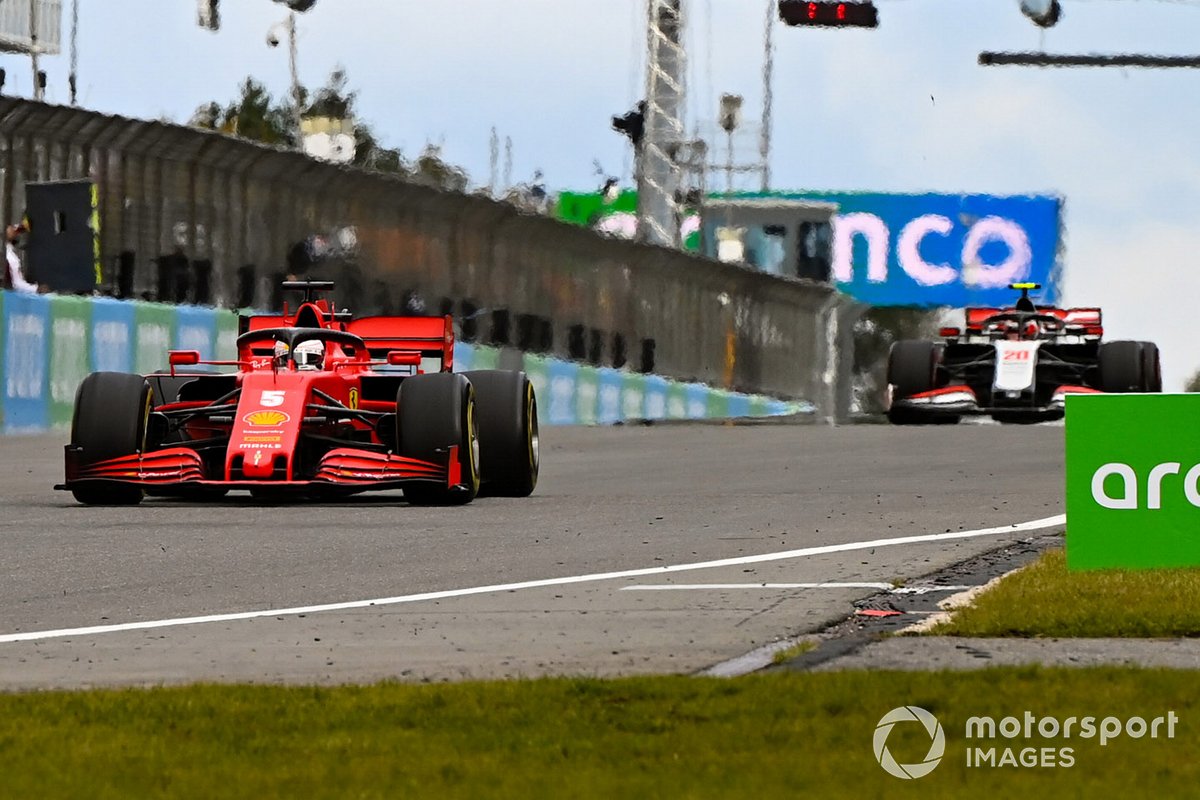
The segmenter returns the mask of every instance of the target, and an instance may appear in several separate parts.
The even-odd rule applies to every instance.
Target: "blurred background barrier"
[[[485,197],[443,191],[382,173],[338,165],[205,130],[155,121],[141,121],[8,97],[0,98],[0,217],[12,221],[30,217],[26,273],[59,294],[79,291],[80,276],[96,275],[95,291],[118,298],[201,306],[278,308],[284,276],[337,280],[336,303],[360,313],[453,313],[464,343],[519,351],[579,365],[550,376],[551,386],[584,383],[603,397],[606,369],[626,370],[745,393],[759,393],[817,405],[824,420],[842,419],[849,413],[854,322],[863,309],[823,282],[778,276],[665,248],[614,239]],[[64,299],[55,322],[35,344],[49,350],[51,415],[64,413],[64,392],[83,363],[71,344],[81,341],[80,325],[102,324],[103,337],[128,336],[134,370],[153,369],[168,343],[214,342],[200,311],[171,312],[156,306],[136,305],[132,322],[108,306],[73,306]],[[663,395],[661,384],[651,383],[647,395],[655,413],[695,405],[687,392]],[[13,308],[36,339],[36,314],[19,301]],[[60,248],[46,243],[57,231],[78,233]],[[32,405],[15,419],[39,423]],[[569,410],[561,399],[551,410],[565,420]]]
[[[0,412],[0,428],[5,433],[33,433],[70,427],[77,386],[93,370],[148,373],[167,368],[168,349],[198,349],[204,358],[233,359],[236,354],[237,313],[229,310],[87,297],[21,294],[3,290],[0,295],[0,376],[4,389]],[[537,392],[540,422],[552,425],[603,424],[649,420],[710,419],[816,413],[812,403],[790,402],[714,389],[707,386],[609,368],[596,368],[551,357],[459,341],[455,346],[455,369],[520,368],[528,372]]]

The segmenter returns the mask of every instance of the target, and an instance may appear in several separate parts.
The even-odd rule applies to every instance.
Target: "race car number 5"
[[[260,404],[264,407],[276,407],[280,406],[284,403],[285,391],[277,390],[264,390],[261,395]]]

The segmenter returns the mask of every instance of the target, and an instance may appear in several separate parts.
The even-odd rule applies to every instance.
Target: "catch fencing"
[[[336,303],[360,313],[424,312],[455,314],[463,343],[520,350],[597,369],[616,369],[816,404],[827,419],[845,415],[849,399],[850,319],[856,311],[830,286],[774,276],[670,250],[612,239],[481,196],[450,193],[375,172],[339,166],[213,132],[159,122],[134,120],[12,98],[0,98],[0,217],[14,221],[23,214],[25,183],[85,179],[94,182],[99,223],[97,253],[104,295],[232,308],[277,306],[279,280],[288,275],[337,280]]]

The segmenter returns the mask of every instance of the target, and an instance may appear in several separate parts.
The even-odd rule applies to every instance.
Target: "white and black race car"
[[[1062,418],[1068,393],[1098,393],[1161,392],[1162,384],[1158,346],[1148,341],[1103,341],[1101,308],[1060,308],[1036,305],[1028,293],[1041,287],[1033,283],[1017,283],[1010,287],[1021,291],[1021,297],[1012,308],[966,308],[964,328],[941,328],[941,341],[904,340],[894,344],[889,354],[888,379],[890,398],[889,420],[895,424],[957,423],[964,414],[986,414],[1001,422],[1035,422]]]

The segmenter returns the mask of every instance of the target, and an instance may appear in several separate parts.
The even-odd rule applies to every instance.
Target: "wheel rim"
[[[530,463],[534,474],[538,473],[540,462],[540,441],[536,408],[536,403],[531,386],[529,387],[527,403],[527,415],[529,422],[529,449]]]
[[[478,466],[480,455],[480,447],[475,422],[475,405],[473,395],[467,406],[467,424],[470,452],[470,477],[472,485],[477,486],[479,481],[478,472]]]

